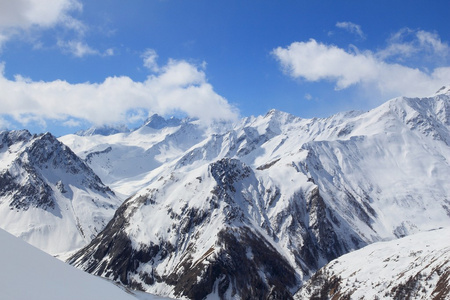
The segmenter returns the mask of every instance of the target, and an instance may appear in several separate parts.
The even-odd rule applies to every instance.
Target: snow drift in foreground
[[[101,278],[91,275],[62,262],[17,238],[10,234],[0,229],[0,261],[1,269],[0,273],[1,291],[1,298],[10,300],[21,299],[47,300],[54,299],[76,300],[85,299],[132,300],[137,298],[142,300],[161,299],[165,299],[153,295],[141,293],[137,296]]]
[[[332,261],[314,275],[302,288],[296,295],[296,299],[444,299],[450,299],[450,228],[421,233],[392,241],[375,243],[364,248],[340,257]]]

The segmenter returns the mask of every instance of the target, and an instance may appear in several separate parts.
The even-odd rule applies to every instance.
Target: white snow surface
[[[106,189],[101,183],[96,176],[83,162],[72,155],[69,149],[48,134],[37,136],[32,136],[26,131],[2,132],[0,135],[11,139],[15,142],[9,146],[7,141],[0,148],[0,175],[7,179],[9,175],[12,180],[3,183],[2,190],[0,194],[0,227],[16,236],[41,249],[53,255],[63,255],[83,247],[97,235],[112,217],[122,200]],[[51,204],[47,205],[38,204],[43,195],[37,195],[26,193],[19,195],[17,190],[5,191],[9,186],[14,184],[24,189],[37,187],[38,193],[42,192],[49,197]],[[19,206],[15,205],[16,197],[19,201]],[[44,186],[49,187],[46,192]],[[22,208],[20,203],[25,203]],[[19,140],[16,136],[22,136]]]
[[[85,160],[102,180],[107,185],[120,195],[127,197],[132,195],[145,186],[156,176],[158,168],[182,155],[187,149],[203,140],[210,129],[201,126],[194,121],[183,122],[179,125],[159,128],[153,128],[145,125],[129,133],[120,133],[106,136],[100,135],[81,136],[73,134],[60,137],[59,140],[70,147],[75,153]]]
[[[16,300],[30,299],[37,300],[72,300],[88,299],[97,300],[102,299],[115,300],[113,299],[122,300],[132,299],[151,300],[168,299],[148,294],[140,293],[135,294],[133,292],[120,287],[102,278],[91,275],[66,264],[17,238],[1,229],[0,230],[0,262],[1,268],[0,272],[1,292],[1,299]]]
[[[437,294],[432,294],[441,278],[443,272],[450,272],[450,228],[442,228],[435,230],[424,232],[388,242],[378,242],[337,258],[326,265],[319,273],[326,274],[328,278],[340,278],[338,289],[333,291],[345,299],[344,295],[350,295],[352,299],[394,299],[395,292],[394,287],[404,284],[412,278],[418,279],[418,283],[412,285],[414,290],[410,299],[436,299]],[[308,282],[304,286],[296,295],[296,299],[310,299],[313,291],[321,287]],[[448,287],[449,277],[440,284]]]

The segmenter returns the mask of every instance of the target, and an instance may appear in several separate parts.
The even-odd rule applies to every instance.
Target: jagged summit
[[[180,125],[183,121],[177,118],[173,117],[167,119],[157,114],[154,114],[151,116],[145,121],[143,126],[146,126],[155,129],[161,129],[167,127],[175,127]]]
[[[104,125],[100,126],[94,126],[86,130],[81,130],[75,133],[76,135],[81,136],[92,136],[97,135],[106,136],[113,135],[119,133],[130,133],[134,131],[129,129],[126,125]],[[173,117],[167,119],[157,114],[155,114],[146,119],[146,120],[141,127],[134,130],[137,130],[142,127],[146,127],[159,130],[167,127],[174,127],[178,126],[188,120],[181,120],[177,118]]]
[[[27,130],[15,130],[9,131],[5,130],[0,132],[0,148],[1,150],[4,146],[8,147],[13,144],[21,141],[21,142],[29,140],[29,138],[33,135]]]
[[[446,95],[450,95],[450,83],[449,85],[443,86],[437,91],[436,92],[433,96],[444,94]]]
[[[278,126],[280,126],[284,124],[295,123],[301,121],[301,118],[300,118],[289,113],[273,109],[271,109],[264,117],[264,119],[269,120],[270,120],[269,123]]]
[[[55,254],[74,250],[86,244],[104,227],[121,201],[116,196],[85,163],[68,147],[60,142],[51,134],[32,135],[26,131],[8,131],[0,133],[0,227],[21,238],[48,253]]]

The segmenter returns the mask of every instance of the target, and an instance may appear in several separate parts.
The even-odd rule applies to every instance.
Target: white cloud
[[[77,127],[81,125],[81,122],[73,119],[70,119],[64,122],[63,123],[64,126],[69,127]]]
[[[427,32],[422,30],[418,31],[417,31],[416,35],[420,45],[425,48],[431,50],[432,53],[437,54],[443,56],[449,56],[450,54],[450,47],[447,43],[443,43],[440,39],[438,35],[439,34]]]
[[[346,51],[335,46],[331,46],[316,42],[312,39],[307,42],[295,42],[286,48],[279,47],[274,50],[273,53],[282,65],[286,73],[295,78],[302,77],[309,81],[316,81],[326,79],[337,81],[338,88],[344,88],[361,80],[361,78],[368,78],[374,75],[372,71],[376,63],[373,57],[348,53]]]
[[[6,129],[10,128],[11,124],[6,120],[5,119],[0,117],[0,131],[4,130],[8,130]]]
[[[146,49],[142,55],[141,56],[143,59],[144,66],[150,70],[154,72],[158,72],[159,71],[159,67],[156,60],[157,60],[158,56],[155,50],[153,49]]]
[[[68,12],[75,10],[81,10],[82,6],[80,2],[76,0],[46,0],[45,4],[39,0],[2,0],[0,3],[0,28],[16,27],[25,29],[34,26],[49,27],[53,26],[57,23],[64,22],[68,22],[69,26],[73,19],[68,16]]]
[[[351,22],[337,22],[336,25],[336,27],[349,31],[349,32],[357,35],[361,38],[365,38],[365,36],[361,28],[361,26]]]
[[[195,66],[184,61],[170,60],[168,64],[161,67],[159,74],[150,76],[143,82],[134,81],[128,77],[109,77],[100,83],[87,83],[73,84],[60,80],[48,82],[40,81],[33,81],[17,76],[13,81],[5,78],[2,71],[0,77],[0,90],[4,92],[0,93],[0,114],[12,116],[16,120],[23,123],[38,120],[54,119],[64,121],[71,118],[86,120],[96,125],[129,122],[146,117],[150,112],[165,115],[180,111],[185,113],[189,116],[198,118],[206,122],[217,119],[235,119],[238,111],[222,97],[216,93],[206,79],[205,73]],[[142,111],[148,112],[143,116]]]
[[[97,50],[93,49],[82,40],[88,28],[83,22],[71,15],[76,12],[81,12],[83,7],[79,0],[46,0],[44,4],[41,0],[2,0],[0,3],[0,51],[7,41],[16,38],[23,38],[27,39],[34,44],[34,48],[38,49],[42,47],[41,41],[37,40],[40,31],[46,30],[52,28],[62,28],[66,29],[62,35],[72,35],[72,38],[64,38],[68,41],[59,40],[57,46],[64,51],[72,54],[78,57],[95,54],[107,56],[111,53],[110,49],[106,50],[105,53],[101,53]]]
[[[39,0],[2,0],[0,3],[0,34],[3,38],[3,42],[9,39],[13,36],[20,33],[20,30],[29,30],[35,28],[49,28],[58,24],[77,31],[81,32],[86,28],[83,24],[68,14],[73,11],[80,11],[82,7],[81,3],[77,0],[46,0],[45,5]]]
[[[64,52],[68,52],[77,57],[83,57],[87,55],[100,55],[99,51],[92,48],[88,45],[85,43],[81,41],[63,41],[59,40],[57,44]]]
[[[113,56],[114,54],[114,49],[110,48],[107,49],[103,52],[98,51],[98,50],[91,47],[89,45],[82,41],[78,40],[74,40],[66,41],[60,40],[57,42],[57,46],[64,52],[71,54],[76,57],[82,57],[90,55],[107,56]]]
[[[113,56],[114,54],[114,50],[113,48],[109,48],[104,52],[104,56]]]
[[[415,56],[419,56],[428,57],[433,59],[440,58],[449,58],[450,54],[450,47],[448,44],[441,41],[437,33],[434,33],[421,30],[414,30],[407,28],[403,28],[395,33],[389,38],[387,48],[380,50],[375,54],[381,59],[396,59],[400,61],[403,61],[408,58]]]
[[[295,42],[285,48],[279,47],[274,49],[272,53],[280,63],[285,73],[294,78],[302,78],[311,82],[326,80],[334,82],[337,89],[344,89],[354,85],[375,88],[380,92],[389,96],[429,96],[439,87],[450,83],[450,66],[436,68],[430,72],[426,72],[396,63],[389,63],[383,60],[379,54],[368,51],[359,52],[358,50],[350,52],[336,46],[323,44],[312,39],[307,42]],[[424,42],[432,44],[424,38]]]

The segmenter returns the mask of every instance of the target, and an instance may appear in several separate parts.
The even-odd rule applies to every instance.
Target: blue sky
[[[27,128],[34,132],[49,131],[59,136],[95,125],[124,123],[134,127],[152,114],[198,117],[206,122],[218,119],[236,119],[243,116],[264,114],[273,107],[304,118],[325,117],[340,111],[370,109],[396,96],[427,96],[450,82],[450,36],[449,1],[225,1],[137,0],[133,1],[103,0],[90,1],[74,0],[47,0],[45,5],[39,0],[1,0],[0,8],[0,128],[14,129]]]

